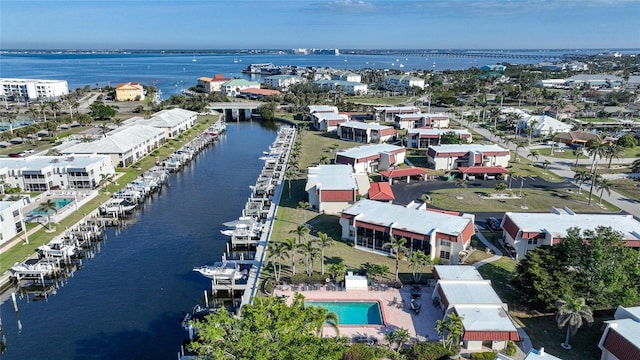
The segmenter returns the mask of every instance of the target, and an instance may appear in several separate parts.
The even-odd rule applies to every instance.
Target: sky
[[[0,49],[281,49],[304,48],[382,49],[601,49],[640,48],[640,0],[310,0],[134,0],[122,1],[86,0],[62,1],[0,0]]]

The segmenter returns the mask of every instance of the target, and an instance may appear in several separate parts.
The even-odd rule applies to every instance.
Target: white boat
[[[55,257],[68,258],[74,256],[76,252],[76,246],[73,244],[65,243],[64,239],[58,238],[53,240],[47,244],[42,245],[37,248],[38,252],[44,257]]]
[[[55,266],[53,263],[46,261],[39,261],[34,263],[19,263],[12,266],[10,270],[15,274],[18,278],[28,276],[46,276],[50,274],[55,270]]]
[[[192,62],[197,62],[197,60],[195,56],[195,54],[192,59]]]
[[[198,272],[202,275],[210,279],[221,280],[239,280],[248,274],[246,270],[240,270],[239,265],[233,262],[218,262],[213,265],[205,265],[193,268],[193,271]]]
[[[239,61],[237,57],[235,57],[233,62],[236,63],[240,62]]]
[[[128,201],[126,199],[116,198],[111,198],[110,200],[100,206],[99,209],[101,213],[108,215],[122,214],[131,212],[136,206],[136,204]]]

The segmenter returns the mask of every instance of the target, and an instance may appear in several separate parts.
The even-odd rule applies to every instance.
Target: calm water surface
[[[209,281],[191,270],[195,266],[219,261],[224,250],[227,238],[220,234],[221,223],[238,218],[250,193],[249,185],[254,185],[264,162],[258,159],[275,138],[275,130],[261,127],[259,123],[229,123],[226,134],[217,144],[201,153],[183,172],[170,176],[169,185],[147,202],[142,210],[135,213],[135,223],[117,232],[112,228],[107,229],[107,237],[95,259],[85,259],[83,267],[47,300],[33,301],[33,297],[18,299],[22,329],[20,333],[10,299],[1,305],[1,313],[7,341],[8,350],[0,359],[175,359],[185,334],[180,325],[182,311],[188,311],[197,303],[203,303],[203,291],[209,288]]]

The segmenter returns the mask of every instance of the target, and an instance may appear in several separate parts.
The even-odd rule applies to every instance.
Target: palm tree
[[[320,248],[321,252],[321,272],[324,276],[325,272],[325,259],[324,252],[325,248],[327,248],[333,246],[334,242],[334,240],[330,237],[326,233],[318,232],[318,244]]]
[[[632,163],[631,168],[633,173],[640,173],[640,159],[637,159]]]
[[[522,209],[528,209],[526,201],[526,199],[528,195],[528,193],[524,192],[522,192],[520,196],[524,201],[524,205],[523,203]]]
[[[289,233],[296,234],[298,239],[298,241],[296,244],[296,245],[300,245],[302,242],[302,240],[309,231],[309,229],[304,225],[299,225],[295,228],[297,229],[290,230]]]
[[[584,155],[582,147],[577,149],[573,150],[573,155],[577,156],[576,157],[576,160],[574,166],[575,167],[579,166],[578,165],[579,158]]]
[[[285,173],[286,179],[287,177],[288,185],[289,199],[291,199],[291,181],[294,174],[294,171],[292,167],[288,167]]]
[[[507,189],[507,185],[504,183],[497,183],[494,188],[499,195]]]
[[[588,178],[589,180],[590,173],[586,170],[581,170],[577,172],[574,175],[573,179],[577,182],[579,189],[579,193],[581,193],[581,186]]]
[[[612,182],[604,178],[600,178],[597,182],[596,187],[597,185],[597,190],[601,192],[600,193],[599,205],[602,205],[603,193],[606,191],[611,196],[611,192]]]
[[[611,168],[613,158],[616,157],[614,158],[620,159],[623,154],[625,150],[622,146],[618,145],[614,145],[612,146],[607,146],[605,149],[605,154],[608,158],[609,160],[608,164],[608,168]]]
[[[527,157],[531,157],[532,161],[534,161],[538,159],[540,155],[539,151],[537,150],[531,150]]]
[[[593,173],[595,168],[597,167],[597,160],[605,156],[606,156],[606,147],[602,144],[596,141],[597,142],[594,142],[590,143],[590,147],[588,149],[589,156],[592,156],[593,158],[590,171]]]
[[[319,159],[319,163],[322,164],[326,164],[330,163],[329,157],[325,154],[321,154]]]
[[[462,318],[454,312],[450,312],[443,320],[437,320],[435,329],[438,334],[441,338],[444,346],[446,340],[446,345],[450,350],[454,345],[458,346],[462,335],[464,331],[464,328],[462,322]],[[446,339],[445,337],[445,332],[446,333]]]
[[[297,250],[303,257],[307,274],[309,276],[311,276],[313,272],[313,262],[315,258],[318,254],[319,249],[315,248],[314,242],[309,241],[298,245]]]
[[[593,191],[596,185],[600,180],[601,179],[601,175],[600,175],[595,172],[592,173],[591,172],[589,177],[590,181],[590,190],[589,194],[588,205],[592,204],[591,203]]]
[[[467,182],[468,182],[467,179],[463,179],[459,178],[457,179],[456,180],[456,185],[459,189],[458,194],[458,199],[463,199],[462,195],[461,194],[462,188],[466,188]]]
[[[396,343],[396,335],[395,331],[391,331],[384,334],[385,341],[386,340],[390,350],[394,349],[393,348],[392,346]]]
[[[334,312],[329,311],[321,306],[319,306],[314,314],[316,326],[316,335],[324,338],[323,328],[324,330],[324,325],[329,325],[333,328],[336,333],[336,337],[339,337],[339,325],[338,327],[339,320],[338,315]]]
[[[279,283],[282,269],[282,263],[284,259],[288,257],[288,255],[285,249],[285,244],[282,242],[274,242],[269,245],[270,251],[270,255],[269,257],[275,261],[274,272],[276,283]]]
[[[394,331],[395,342],[396,340],[397,344],[396,352],[398,352],[402,349],[403,345],[409,341],[410,337],[409,331],[403,328],[399,328]]]
[[[520,161],[519,154],[519,150],[524,148],[525,146],[525,144],[523,142],[519,141],[516,143],[515,154],[515,159],[518,163]]]
[[[54,120],[56,117],[56,111],[60,109],[59,102],[57,101],[50,101],[48,104],[52,111],[54,116]]]
[[[284,239],[283,244],[281,251],[285,252],[288,255],[286,256],[291,258],[291,271],[292,275],[296,275],[296,269],[295,265],[296,261],[296,252],[297,246],[295,240],[291,238],[288,237]]]
[[[303,224],[306,223],[306,218],[305,213],[307,209],[311,208],[311,204],[308,202],[303,201],[299,201],[298,204],[298,208],[301,209],[303,216]]]
[[[327,271],[330,275],[335,281],[341,281],[341,280],[345,273],[347,269],[346,265],[343,263],[332,263],[327,266]]]
[[[546,174],[546,171],[551,163],[548,159],[545,159],[543,163],[543,168],[545,171]]]
[[[515,170],[511,169],[508,169],[508,173],[509,181],[508,190],[511,191],[512,189],[512,180],[515,174]]]
[[[407,239],[403,237],[401,238],[392,237],[390,241],[384,244],[383,243],[383,248],[389,248],[391,253],[395,254],[395,281],[398,282],[399,280],[399,258],[400,260],[399,253],[402,252],[406,252],[407,248],[404,246],[407,242]]]
[[[39,213],[41,212],[46,214],[48,219],[47,224],[47,228],[50,229],[51,222],[50,215],[51,217],[51,212],[57,213],[58,209],[56,204],[52,199],[48,199],[47,201],[40,204],[40,207],[38,211]]]
[[[40,107],[40,111],[43,116],[43,120],[46,122],[47,120],[46,115],[46,111],[47,105],[45,104],[40,104],[39,107]]]
[[[429,257],[421,250],[412,251],[409,261],[410,268],[413,270],[413,276],[414,282],[419,282],[423,274],[424,269],[430,262]]]
[[[560,329],[567,325],[567,332],[565,342],[560,345],[566,349],[570,349],[569,339],[571,335],[575,335],[577,331],[583,324],[583,318],[590,325],[594,322],[592,310],[589,306],[586,305],[584,298],[578,298],[574,299],[570,296],[566,296],[565,300],[556,300],[556,307],[558,310],[556,314],[556,321]]]
[[[106,137],[110,130],[111,130],[106,123],[102,123],[101,125],[100,123],[100,132],[102,133],[103,137]]]

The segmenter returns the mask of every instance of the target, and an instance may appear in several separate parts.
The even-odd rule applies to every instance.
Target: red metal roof
[[[427,169],[415,167],[410,168],[404,168],[396,169],[388,171],[381,171],[380,174],[388,178],[393,178],[411,176],[422,175],[427,173]]]
[[[389,183],[385,182],[372,182],[370,186],[368,193],[369,199],[374,200],[387,201],[391,200],[395,200],[395,197]]]
[[[485,166],[472,166],[470,167],[458,167],[459,171],[464,174],[504,174],[509,173],[507,169],[501,166],[493,166],[489,167]]]

